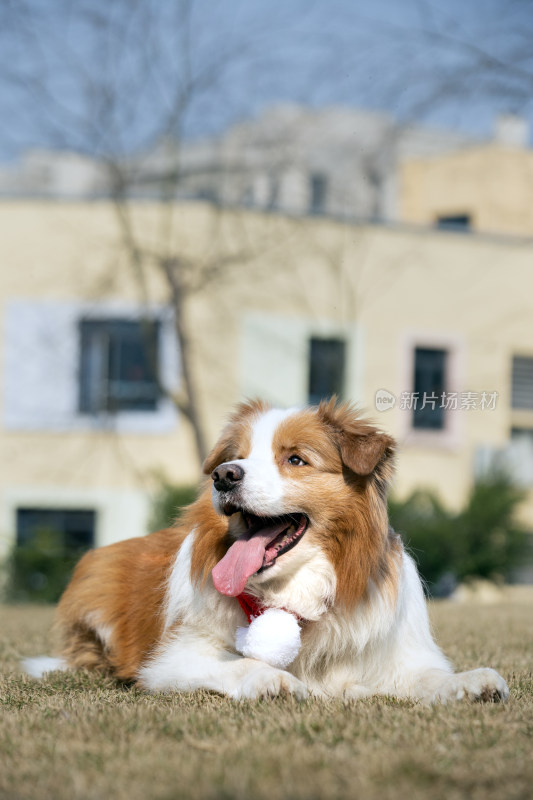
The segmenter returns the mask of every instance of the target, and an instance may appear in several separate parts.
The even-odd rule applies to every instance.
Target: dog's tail
[[[40,679],[47,673],[55,671],[64,671],[68,669],[66,661],[60,658],[56,658],[47,656],[42,656],[38,657],[24,659],[21,663],[22,668],[27,674],[34,678]]]

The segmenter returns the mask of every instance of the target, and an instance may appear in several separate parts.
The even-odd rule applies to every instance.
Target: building
[[[228,206],[240,206],[295,215],[319,215],[351,220],[398,220],[396,176],[398,163],[405,158],[442,154],[471,143],[471,139],[455,132],[401,124],[387,113],[341,107],[314,109],[293,105],[284,105],[268,109],[255,118],[234,125],[218,139],[196,143],[186,143],[181,154],[181,177],[177,191],[180,198],[202,198]],[[144,188],[160,184],[162,174],[166,173],[172,157],[172,143],[168,142],[148,154],[142,164],[142,174],[146,176]]]
[[[370,410],[371,415],[400,442],[395,491],[401,497],[420,486],[433,487],[450,507],[460,507],[477,472],[498,459],[507,460],[522,482],[531,481],[533,458],[533,240],[400,225],[358,223],[216,207],[199,203],[163,205],[147,201],[131,204],[131,223],[144,253],[170,246],[199,280],[182,314],[190,329],[195,375],[207,438],[213,443],[229,410],[241,397],[258,396],[284,406],[304,403],[335,391]],[[164,277],[150,261],[145,283],[139,283],[117,222],[116,208],[106,200],[88,203],[4,201],[0,207],[1,411],[0,440],[0,529],[3,554],[40,521],[53,518],[72,538],[99,545],[146,532],[155,473],[182,484],[196,483],[200,470],[190,429],[166,395],[180,390],[180,358],[174,334],[175,321]],[[171,242],[161,239],[162,215],[171,213]],[[521,511],[533,529],[533,496]]]
[[[148,199],[202,200],[225,206],[251,208],[297,215],[323,215],[352,220],[398,220],[398,208],[396,176],[401,159],[443,154],[472,143],[471,139],[454,132],[400,124],[388,114],[340,107],[312,109],[295,105],[285,105],[268,109],[257,117],[234,125],[218,138],[189,142],[162,141],[148,151],[119,163],[129,197]],[[36,150],[26,154],[20,163],[0,167],[0,197],[43,198],[89,200],[112,196],[113,180],[103,164],[86,156],[58,151],[49,152]]]
[[[431,155],[406,159],[400,165],[398,174],[400,203],[399,216],[403,221],[421,225],[434,225],[459,230],[529,237],[533,235],[533,152],[529,147],[529,128],[523,119],[511,116],[499,117],[495,138],[487,142],[471,144],[445,154]]]

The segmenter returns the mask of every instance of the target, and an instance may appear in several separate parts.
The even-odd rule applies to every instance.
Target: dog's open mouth
[[[248,527],[248,531],[251,536],[266,530],[276,530],[283,526],[281,531],[266,547],[262,565],[258,571],[258,573],[273,565],[277,557],[287,552],[296,545],[307,529],[308,521],[304,514],[289,515],[272,518],[259,517],[254,515],[244,514],[244,518]]]
[[[226,554],[217,564],[212,571],[213,583],[220,593],[230,596],[237,596],[243,592],[246,582],[251,575],[262,572],[273,566],[278,557],[292,549],[304,535],[309,523],[308,518],[301,513],[276,517],[262,517],[246,512],[242,512],[248,530],[231,545]]]

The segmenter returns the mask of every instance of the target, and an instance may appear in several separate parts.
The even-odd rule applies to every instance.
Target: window
[[[533,357],[515,356],[512,362],[512,409],[533,410]]]
[[[533,451],[533,428],[527,428],[511,427],[511,442],[525,442]]]
[[[207,202],[215,205],[219,203],[219,199],[218,194],[215,188],[209,186],[205,186],[197,189],[194,194],[195,199]]]
[[[327,178],[324,174],[318,173],[312,173],[310,177],[310,198],[309,211],[313,214],[320,214],[325,212],[326,208],[327,186]]]
[[[159,324],[152,321],[135,321],[120,319],[84,320],[80,323],[81,362],[80,367],[80,395],[79,406],[82,413],[97,414],[101,412],[136,411],[156,411],[159,394],[157,373],[159,342]]]
[[[470,215],[465,213],[465,214],[446,215],[438,216],[437,219],[436,224],[438,228],[459,231],[467,231],[471,229],[471,219]]]
[[[444,408],[442,406],[442,395],[446,390],[446,371],[447,351],[443,349],[435,349],[416,347],[415,351],[414,370],[414,392],[417,399],[413,409],[412,425],[414,429],[431,430],[442,430],[445,426]]]
[[[96,513],[92,510],[64,509],[18,508],[16,520],[17,530],[17,545],[25,547],[37,544],[40,537],[48,537],[62,554],[77,555],[94,546]]]
[[[310,345],[309,362],[310,366],[309,373],[308,398],[310,404],[315,404],[335,394],[342,396],[344,389],[345,357],[345,342],[339,339],[331,338],[311,338]]]
[[[96,512],[92,510],[55,508],[17,508],[16,519],[17,546],[14,550],[10,572],[9,595],[13,600],[57,602],[68,582],[77,561],[95,542],[95,532]]]
[[[269,182],[269,195],[267,204],[267,208],[271,210],[277,210],[279,203],[279,180],[276,175],[271,175]]]

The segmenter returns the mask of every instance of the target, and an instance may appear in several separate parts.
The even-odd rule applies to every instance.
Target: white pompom
[[[263,661],[275,667],[285,668],[297,657],[301,644],[300,629],[297,618],[289,612],[280,609],[270,608],[253,620],[249,626],[238,628],[236,634],[236,648],[242,655]]]

